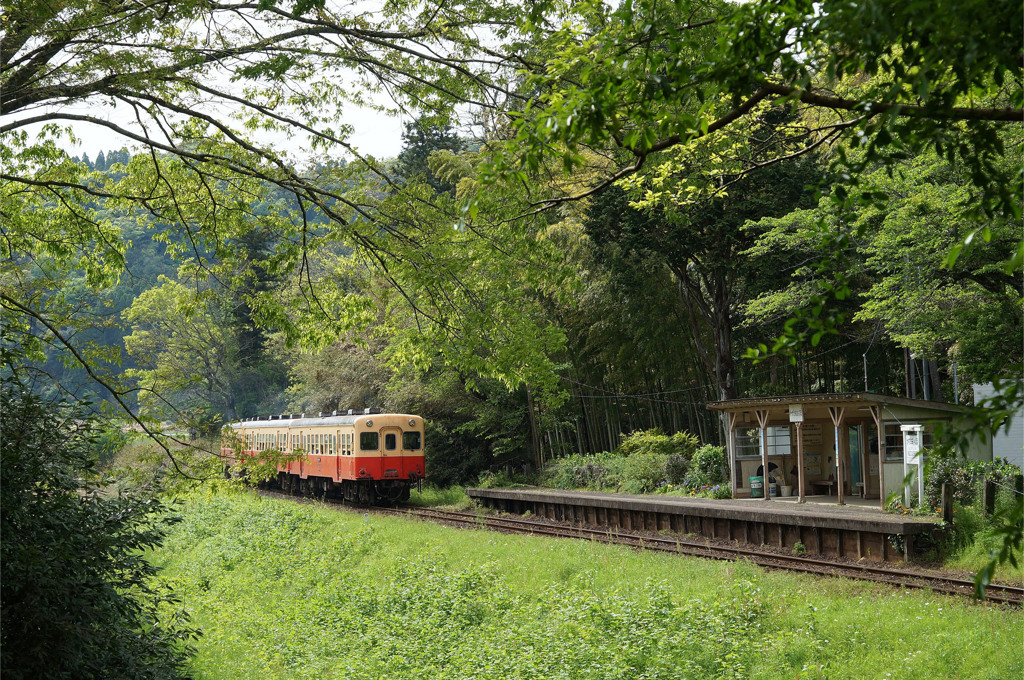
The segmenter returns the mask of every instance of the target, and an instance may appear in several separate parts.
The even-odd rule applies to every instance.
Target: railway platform
[[[484,506],[515,514],[531,513],[536,516],[586,526],[689,535],[756,546],[766,545],[792,551],[799,543],[811,554],[880,562],[911,561],[922,537],[940,529],[938,520],[892,515],[881,512],[876,505],[840,505],[833,503],[797,503],[793,500],[733,499],[723,500],[652,495],[635,495],[587,491],[569,491],[534,488],[511,489],[467,489],[467,494]]]

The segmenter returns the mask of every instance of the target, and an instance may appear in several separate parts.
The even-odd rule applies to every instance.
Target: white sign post
[[[919,424],[910,425],[901,425],[901,430],[903,434],[904,454],[904,479],[906,479],[909,465],[917,465],[918,491],[919,506],[923,501],[924,489],[924,463],[921,454],[923,434],[923,426]],[[905,506],[910,508],[910,485],[904,487]]]

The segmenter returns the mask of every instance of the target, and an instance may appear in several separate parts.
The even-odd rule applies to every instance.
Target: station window
[[[752,427],[736,428],[735,433],[736,458],[761,458],[760,427]],[[791,451],[790,425],[781,426],[770,426],[765,429],[765,434],[769,456],[789,455]]]
[[[903,434],[900,423],[887,423],[884,428],[885,430],[885,460],[890,462],[895,461],[902,461],[904,455],[903,438]],[[922,435],[922,447],[926,449],[933,445],[933,434],[931,426],[925,426]]]
[[[360,434],[360,448],[365,451],[370,450],[379,450],[379,434],[375,432],[364,432]]]
[[[419,450],[421,447],[421,433],[417,431],[408,431],[403,433],[403,450]]]
[[[389,433],[385,435],[385,450],[395,450],[397,447],[397,436],[393,433]]]

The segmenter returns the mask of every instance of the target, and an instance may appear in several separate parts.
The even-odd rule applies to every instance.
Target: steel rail
[[[622,531],[614,528],[601,529],[507,517],[483,515],[472,513],[419,508],[377,508],[377,512],[439,520],[477,528],[492,528],[515,533],[533,534],[564,538],[586,539],[647,549],[729,561],[744,559],[768,569],[793,571],[828,576],[839,576],[919,589],[928,589],[947,594],[974,597],[974,581],[932,573],[926,573],[867,565],[839,562],[733,546]],[[985,600],[996,603],[1019,605],[1024,604],[1024,588],[1000,583],[992,583],[986,590]]]

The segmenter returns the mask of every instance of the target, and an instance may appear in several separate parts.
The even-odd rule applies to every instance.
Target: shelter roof
[[[862,392],[856,393],[843,393],[788,395],[765,397],[751,397],[719,401],[708,404],[708,409],[732,413],[759,410],[768,410],[773,418],[783,418],[793,404],[803,406],[806,418],[827,417],[827,407],[846,407],[854,411],[867,412],[869,406],[877,406],[888,411],[898,410],[902,415],[924,418],[948,418],[968,412],[965,407],[945,403]]]

